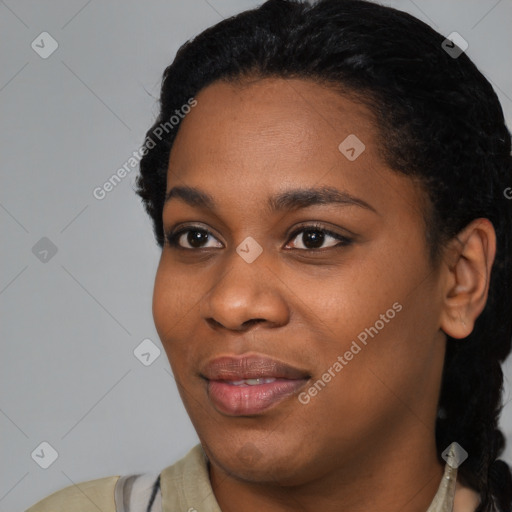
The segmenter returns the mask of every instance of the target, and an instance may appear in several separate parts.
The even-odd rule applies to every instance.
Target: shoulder
[[[116,510],[151,510],[155,512],[163,508],[167,510],[182,509],[184,504],[190,504],[184,509],[189,511],[193,503],[202,503],[212,511],[220,512],[210,484],[208,470],[208,459],[200,444],[197,444],[182,458],[158,474],[144,474],[108,477],[82,482],[64,488],[50,495],[28,508],[25,512],[116,512]]]
[[[99,509],[103,512],[115,512],[116,510],[114,495],[116,484],[121,476],[111,476],[103,478],[82,482],[69,486],[57,491],[41,500],[26,510],[25,512],[98,512]]]
[[[213,512],[221,512],[220,506],[216,500],[209,478],[209,462],[201,444],[196,444],[184,457],[165,469],[161,473],[161,486],[163,505],[163,510],[194,510],[199,502],[203,510],[207,510]]]

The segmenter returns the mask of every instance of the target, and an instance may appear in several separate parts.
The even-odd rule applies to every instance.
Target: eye
[[[338,242],[327,247],[322,247],[327,249],[337,247],[351,245],[352,240],[342,235],[333,232],[322,227],[322,225],[314,224],[312,225],[303,226],[299,229],[294,231],[291,236],[299,239],[299,240],[303,247],[294,246],[295,249],[308,250],[312,250],[319,249],[328,238]],[[302,233],[301,237],[297,236]]]
[[[215,239],[209,230],[196,226],[188,226],[188,227],[181,229],[174,233],[172,231],[166,234],[166,239],[170,247],[181,249],[190,249],[205,248],[200,245],[212,239]],[[188,247],[181,245],[184,239],[189,245]]]
[[[313,251],[320,248],[328,238],[338,242],[322,248],[330,249],[334,247],[347,246],[353,243],[351,239],[326,229],[316,223],[311,225],[302,226],[290,235],[290,239],[297,239],[301,232],[303,237],[299,240],[303,247],[297,247],[297,243],[294,243],[294,249],[306,250]],[[169,246],[173,248],[190,250],[217,247],[222,247],[222,244],[208,247],[203,245],[208,242],[216,239],[209,230],[198,226],[189,226],[175,232],[169,231],[166,235],[166,239]],[[182,244],[187,242],[188,246]]]

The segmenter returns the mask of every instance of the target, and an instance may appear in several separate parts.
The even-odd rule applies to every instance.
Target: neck
[[[419,444],[402,437],[391,441],[384,445],[377,444],[346,459],[342,453],[313,462],[304,469],[303,479],[308,478],[306,482],[295,485],[283,485],[277,478],[271,483],[266,483],[244,481],[225,471],[212,460],[209,465],[210,479],[215,496],[223,512],[291,512],[299,509],[304,512],[322,511],[327,512],[366,512],[371,509],[381,512],[395,512],[399,510],[410,512],[426,512],[436,493],[443,475],[444,467],[437,459],[434,438],[427,443]],[[335,461],[336,467],[325,469],[328,461]],[[338,464],[345,459],[345,463]]]

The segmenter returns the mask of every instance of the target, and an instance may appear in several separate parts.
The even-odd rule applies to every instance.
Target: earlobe
[[[445,276],[442,301],[443,305],[440,321],[440,328],[450,337],[458,339],[466,338],[473,330],[476,320],[485,307],[487,299],[491,272],[496,250],[496,237],[494,227],[488,219],[480,218],[474,220],[465,228],[450,242],[446,252],[447,256],[444,262],[445,268]]]

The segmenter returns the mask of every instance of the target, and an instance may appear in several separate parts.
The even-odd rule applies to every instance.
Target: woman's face
[[[198,189],[195,196],[176,189],[163,208],[164,230],[190,229],[174,238],[176,246],[164,245],[156,277],[153,302],[154,321],[171,365],[183,402],[209,457],[216,466],[243,479],[261,482],[275,480],[287,484],[305,482],[342,466],[354,468],[363,461],[368,464],[396,446],[424,446],[426,437],[435,450],[433,431],[446,339],[439,327],[441,300],[439,276],[429,265],[422,213],[423,195],[408,178],[391,171],[380,156],[375,122],[366,108],[316,83],[300,80],[267,79],[241,84],[215,82],[196,95],[197,104],[182,122],[170,156],[166,192],[178,186]],[[259,360],[271,358],[295,369],[286,371],[277,364]],[[244,377],[277,379],[273,381],[245,381]],[[204,203],[198,193],[210,196],[211,204]]]

